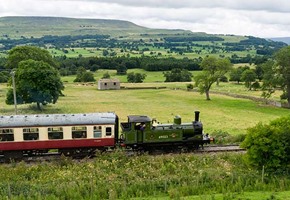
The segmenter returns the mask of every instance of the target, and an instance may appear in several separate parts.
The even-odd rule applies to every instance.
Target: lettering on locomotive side
[[[168,137],[168,135],[162,135],[157,138],[161,139],[167,139]]]

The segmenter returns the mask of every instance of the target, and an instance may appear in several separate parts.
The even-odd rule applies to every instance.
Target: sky
[[[248,35],[265,38],[282,37],[290,37],[290,0],[0,0],[0,17],[9,16],[44,16],[97,19],[116,19],[129,21],[141,26],[152,28],[179,29],[190,30],[193,32],[204,32],[212,34],[223,34]]]

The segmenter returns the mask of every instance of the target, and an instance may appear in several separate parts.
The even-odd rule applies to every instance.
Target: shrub
[[[247,149],[247,161],[252,165],[257,167],[261,167],[263,166],[267,169],[273,170],[280,169],[285,169],[289,167],[290,161],[290,116],[278,119],[271,122],[267,125],[260,123],[255,126],[249,129],[245,139],[241,146]]]
[[[132,73],[128,73],[127,77],[127,81],[131,83],[142,83],[145,78],[146,78],[146,74],[137,73],[131,72]]]

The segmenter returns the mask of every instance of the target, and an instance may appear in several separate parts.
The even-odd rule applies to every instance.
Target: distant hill
[[[16,46],[23,45],[33,45],[49,49],[56,56],[112,56],[122,56],[126,55],[139,56],[147,55],[156,57],[171,56],[178,58],[197,58],[208,55],[215,55],[221,57],[230,57],[232,63],[250,63],[258,55],[265,56],[269,56],[279,49],[288,44],[281,42],[276,42],[272,40],[248,36],[226,35],[210,34],[199,32],[192,32],[187,30],[175,29],[153,29],[140,26],[128,21],[103,19],[83,19],[71,18],[49,17],[0,17],[0,56],[6,56],[8,51]]]
[[[276,38],[271,38],[269,39],[277,42],[283,42],[289,45],[290,45],[290,37],[278,37]]]
[[[16,38],[25,37],[41,37],[45,35],[58,35],[56,36],[70,35],[74,36],[79,35],[94,35],[98,34],[116,36],[125,36],[137,34],[176,34],[191,33],[190,31],[180,30],[154,29],[139,26],[131,22],[120,20],[98,19],[78,19],[74,18],[52,17],[0,17],[0,33],[8,35],[12,39]]]

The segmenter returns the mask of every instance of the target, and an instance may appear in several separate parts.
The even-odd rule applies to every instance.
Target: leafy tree
[[[289,168],[290,160],[290,134],[289,136],[290,128],[290,116],[284,117],[273,121],[268,124],[264,124],[260,123],[253,127],[247,130],[247,134],[244,141],[242,142],[241,147],[246,148],[247,152],[246,157],[249,163],[254,166],[259,167],[265,166],[266,169],[271,169],[275,170],[279,168],[284,169]]]
[[[202,71],[202,72],[195,77],[195,85],[198,87],[201,94],[205,93],[206,95],[206,100],[210,100],[209,92],[212,85],[212,84],[216,82],[230,70],[232,65],[231,64],[229,60],[224,58],[223,59],[219,59],[215,57],[211,56],[205,58],[204,59],[201,63]]]
[[[230,77],[230,81],[237,81],[238,85],[240,83],[243,71],[244,70],[240,67],[238,68],[232,69],[229,75]]]
[[[247,70],[245,70],[242,74],[241,80],[245,82],[245,86],[251,90],[252,88],[252,81],[253,83],[256,79],[256,74],[253,70],[249,69]]]
[[[172,69],[170,72],[164,72],[164,74],[163,72],[165,79],[166,77],[165,82],[187,82],[192,81],[192,75],[188,70],[177,68]]]
[[[285,99],[288,101],[288,105],[290,105],[290,46],[288,46],[281,49],[275,54],[275,58],[277,62],[277,65],[275,71],[280,78],[279,80],[281,88],[282,88],[283,94],[281,95],[281,99]]]
[[[105,79],[109,79],[110,78],[110,74],[107,72],[105,73],[104,73],[102,78]]]
[[[9,80],[10,76],[9,72],[5,71],[1,71],[3,72],[0,72],[0,83],[5,83]]]
[[[24,61],[30,59],[37,61],[42,61],[50,65],[51,66],[56,67],[56,63],[54,61],[52,57],[48,51],[34,46],[17,46],[19,47],[15,47],[9,51],[7,60],[6,67],[11,68],[9,69],[17,68],[19,63],[19,62]]]
[[[17,103],[22,104],[27,103],[31,103],[36,102],[39,110],[41,110],[40,104],[45,105],[49,103],[56,103],[60,95],[62,95],[62,91],[64,87],[59,74],[57,70],[53,67],[47,63],[42,61],[37,61],[29,59],[24,61],[19,62],[18,67],[15,73],[15,80],[17,99]],[[7,97],[6,102],[8,104],[14,104],[13,95],[13,89],[9,89],[7,93]]]
[[[256,81],[252,84],[251,88],[255,90],[259,89],[261,87],[259,82],[257,81]]]
[[[146,77],[146,74],[144,74],[131,72],[127,74],[127,81],[131,83],[142,83]]]
[[[120,64],[116,67],[117,71],[117,75],[125,75],[127,73],[127,69],[125,65],[124,64]]]
[[[88,71],[86,71],[86,69],[82,67],[80,67],[77,71],[77,75],[75,80],[73,81],[76,82],[93,82],[95,81],[94,76],[94,74],[92,72]]]
[[[290,46],[288,46],[280,49],[274,56],[276,63],[274,63],[270,61],[263,65],[264,69],[263,67],[264,72],[263,83],[263,89],[264,91],[263,96],[265,97],[269,97],[275,90],[275,88],[279,87],[282,89],[283,93],[280,97],[282,98],[280,99],[285,99],[288,101],[288,105],[290,105],[290,52]]]
[[[255,69],[255,71],[256,75],[260,82],[263,78],[263,73],[264,75],[263,69],[261,65],[257,65]]]
[[[94,71],[93,72],[97,71],[100,67],[99,65],[95,64],[94,64],[90,66],[90,71]]]

